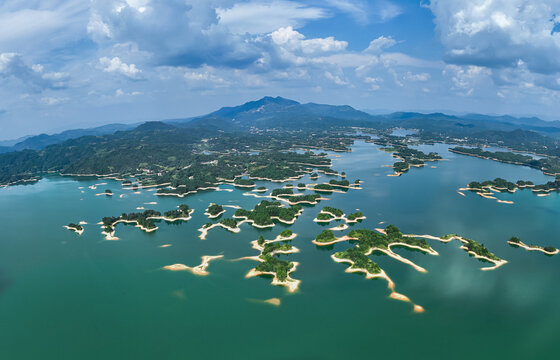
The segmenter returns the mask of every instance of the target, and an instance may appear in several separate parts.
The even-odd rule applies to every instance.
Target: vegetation
[[[327,184],[318,184],[313,187],[316,190],[329,191],[333,191],[334,189],[335,188],[331,185]]]
[[[224,211],[223,207],[220,205],[212,203],[208,208],[206,211],[211,216],[216,216]]]
[[[255,182],[253,180],[249,179],[236,178],[234,181],[234,185],[247,186],[254,186],[255,184]]]
[[[257,265],[255,269],[262,272],[270,272],[275,273],[279,281],[286,281],[288,276],[289,271],[293,268],[294,264],[290,262],[278,259],[278,258],[268,255],[261,255],[262,262]]]
[[[519,188],[530,187],[532,188],[534,192],[541,192],[560,191],[560,176],[557,176],[554,181],[550,181],[544,184],[540,184],[536,185],[531,181],[518,180],[516,183],[513,183],[500,178],[497,178],[492,181],[485,181],[481,183],[474,181],[468,184],[469,190],[476,191],[484,190],[485,188],[492,187],[497,190],[502,192],[506,192],[508,191],[512,192]]]
[[[552,157],[537,159],[531,156],[508,152],[499,151],[495,152],[485,151],[479,148],[475,148],[455,147],[448,150],[459,154],[473,156],[513,164],[527,166],[536,169],[541,170],[546,173],[553,174],[560,174],[560,158]]]
[[[293,190],[291,189],[277,188],[272,190],[271,196],[276,197],[286,196],[290,196],[294,194]]]
[[[326,213],[319,213],[317,216],[317,220],[324,221],[330,220],[334,219],[334,216],[330,214]]]
[[[131,222],[135,222],[142,227],[148,230],[157,228],[156,227],[153,217],[161,217],[161,213],[157,211],[151,210],[145,210],[147,211],[136,213],[123,213],[118,217],[104,217],[102,220],[103,225],[106,232],[113,233],[115,224],[119,221]]]
[[[356,213],[352,213],[347,216],[347,219],[353,221],[359,218],[363,218],[364,216],[362,212],[354,212]]]
[[[349,187],[350,183],[348,180],[342,180],[340,181],[332,179],[332,180],[329,181],[329,184],[333,186]]]
[[[467,251],[472,252],[480,256],[481,256],[497,261],[501,261],[501,259],[496,256],[492,253],[482,244],[477,242],[477,241],[469,239],[464,239],[468,242],[463,245],[466,249]]]
[[[345,259],[349,260],[353,262],[351,268],[356,269],[365,269],[368,273],[373,274],[377,274],[381,273],[381,268],[367,256],[364,253],[360,248],[356,247],[352,247],[344,251],[335,253],[334,256],[339,259]]]
[[[228,228],[233,229],[237,228],[238,222],[234,219],[230,218],[226,218],[219,221],[219,223],[223,225]]]
[[[81,231],[84,229],[82,225],[77,224],[73,223],[71,223],[67,225],[67,227],[74,230]]]
[[[288,229],[284,230],[280,233],[280,235],[281,237],[286,238],[291,237],[293,234],[292,230]]]
[[[327,207],[323,207],[322,212],[325,212],[333,214],[336,217],[342,217],[344,214],[345,213],[341,210],[337,208],[326,206]]]
[[[333,231],[331,230],[323,230],[314,240],[320,243],[327,243],[336,240],[336,236],[335,236]]]
[[[253,210],[249,211],[244,209],[238,209],[235,213],[235,217],[245,218],[253,221],[255,225],[264,226],[274,224],[273,218],[277,218],[283,221],[288,222],[294,221],[296,217],[302,209],[301,206],[291,206],[287,208],[281,207],[281,202],[272,202],[264,200],[255,206]]]
[[[286,199],[292,204],[307,203],[314,203],[322,196],[318,195],[299,195],[297,196],[291,196]]]
[[[193,210],[189,208],[189,206],[185,204],[180,204],[182,205],[179,205],[178,209],[167,211],[164,213],[164,217],[169,219],[188,218]]]

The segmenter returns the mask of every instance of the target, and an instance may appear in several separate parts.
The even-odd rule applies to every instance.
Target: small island
[[[211,261],[218,259],[223,258],[223,255],[211,256],[205,255],[207,256],[202,256],[202,263],[194,267],[190,267],[183,264],[176,264],[164,266],[163,269],[173,271],[189,271],[196,275],[205,276],[209,275],[209,272],[205,269],[207,269]]]
[[[380,145],[379,150],[392,154],[393,157],[400,160],[389,166],[393,168],[394,173],[387,176],[400,176],[408,171],[412,167],[424,167],[426,162],[433,162],[442,160],[441,156],[435,152],[431,152],[427,154],[419,150],[413,149],[408,147],[408,139],[389,135],[384,135],[373,141],[376,145]]]
[[[153,232],[159,228],[155,225],[155,221],[165,220],[166,222],[187,221],[191,219],[191,216],[194,210],[190,209],[188,205],[183,204],[178,206],[178,209],[165,212],[163,216],[159,211],[151,210],[145,210],[144,212],[134,213],[123,213],[118,217],[104,217],[101,222],[103,230],[102,234],[104,234],[107,240],[118,240],[119,238],[115,237],[115,226],[119,223],[124,223],[135,224],[135,226],[146,232]]]
[[[531,181],[519,180],[515,183],[499,178],[482,182],[473,181],[469,183],[467,187],[459,189],[459,191],[466,190],[473,192],[485,198],[494,199],[498,200],[498,202],[509,203],[513,203],[510,201],[499,200],[494,197],[494,193],[514,193],[519,189],[530,188],[534,194],[540,197],[548,196],[550,192],[560,192],[560,176],[557,176],[554,181],[550,181],[544,184],[535,184]]]
[[[242,219],[246,222],[250,223],[255,227],[259,228],[272,227],[274,226],[274,220],[287,224],[293,224],[298,216],[303,212],[303,208],[298,205],[287,207],[288,208],[282,207],[281,203],[276,201],[274,202],[264,200],[255,206],[253,210],[237,209],[233,217],[237,219]]]
[[[211,203],[209,207],[206,210],[205,215],[209,216],[207,217],[211,219],[212,219],[220,217],[226,211],[222,206],[217,204]]]
[[[278,255],[284,254],[285,255],[300,252],[297,248],[293,246],[288,242],[297,236],[290,230],[284,230],[275,240],[266,240],[261,236],[256,240],[251,243],[254,249],[260,251],[260,255],[253,257],[249,257],[243,258],[254,260],[260,262],[257,266],[249,271],[246,276],[248,278],[265,275],[273,276],[272,285],[285,286],[289,292],[295,292],[298,288],[300,284],[300,280],[293,279],[291,275],[297,268],[298,262],[291,262],[279,259]]]
[[[237,187],[252,188],[256,187],[255,181],[250,179],[248,179],[236,178],[233,183],[233,185]]]
[[[523,248],[528,251],[537,251],[541,252],[546,255],[551,256],[558,254],[560,250],[554,247],[550,246],[544,247],[544,248],[538,245],[528,245],[524,243],[517,237],[512,237],[506,242],[509,244],[514,247],[519,248]]]
[[[83,235],[82,234],[84,231],[84,229],[82,225],[80,224],[71,223],[65,226],[63,226],[67,229],[73,231],[79,235]]]
[[[351,223],[355,223],[362,220],[366,219],[362,212],[356,212],[346,216],[342,210],[328,206],[323,208],[314,221],[320,223],[328,223],[332,221],[345,220],[346,224]]]

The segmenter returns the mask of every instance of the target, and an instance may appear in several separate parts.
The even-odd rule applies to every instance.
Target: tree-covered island
[[[164,220],[168,222],[181,221],[186,221],[190,220],[193,209],[190,209],[188,205],[183,204],[178,206],[178,209],[167,211],[162,215],[159,211],[151,210],[145,210],[144,212],[132,213],[123,213],[118,217],[104,217],[101,222],[103,229],[103,234],[105,235],[107,240],[118,240],[115,236],[115,226],[119,223],[128,223],[134,224],[142,230],[146,232],[151,232],[157,230],[158,228],[155,223]]]
[[[205,215],[206,215],[211,219],[217,218],[227,211],[220,205],[213,203],[212,202],[206,210]]]
[[[509,245],[518,248],[523,248],[528,251],[538,251],[544,253],[545,255],[552,256],[558,254],[560,250],[552,246],[548,246],[544,247],[537,245],[532,244],[528,245],[521,241],[521,239],[517,237],[511,237],[507,242]]]
[[[277,256],[295,253],[300,251],[289,243],[294,236],[290,230],[285,230],[274,240],[266,240],[261,236],[256,240],[252,242],[253,248],[261,252],[258,256],[247,258],[260,262],[257,266],[249,271],[246,277],[250,278],[256,276],[268,275],[273,276],[272,284],[286,287],[288,291],[293,292],[297,290],[300,284],[300,280],[293,279],[290,275],[296,270],[298,263],[282,260]]]
[[[63,226],[67,229],[75,232],[79,235],[81,235],[84,231],[84,229],[82,225],[80,224],[71,223],[65,226]]]

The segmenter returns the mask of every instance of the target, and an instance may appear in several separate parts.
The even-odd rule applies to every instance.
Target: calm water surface
[[[271,286],[270,279],[243,277],[257,263],[232,259],[257,254],[249,243],[260,235],[270,240],[287,227],[282,224],[270,230],[257,230],[245,223],[240,234],[232,234],[220,228],[211,230],[206,240],[199,240],[197,229],[209,220],[202,213],[211,202],[252,208],[260,199],[242,196],[243,190],[201,193],[184,199],[155,197],[152,191],[135,195],[112,180],[92,191],[86,187],[103,181],[52,177],[32,185],[0,189],[0,359],[172,359],[263,359],[417,358],[441,359],[554,358],[556,350],[552,347],[560,332],[560,284],[557,280],[560,259],[509,247],[505,241],[515,234],[528,243],[560,247],[560,199],[557,193],[540,199],[527,190],[499,196],[516,204],[501,204],[472,194],[462,197],[455,191],[469,182],[502,177],[512,181],[522,179],[542,183],[551,179],[536,170],[452,154],[445,145],[421,146],[423,151],[437,151],[446,159],[398,177],[386,177],[392,170],[381,165],[393,163],[390,155],[377,150],[375,145],[358,141],[351,152],[333,158],[334,169],[347,172],[349,180],[363,179],[363,190],[329,196],[330,200],[306,209],[291,229],[300,235],[292,242],[302,252],[283,257],[301,263],[293,277],[302,280],[300,291],[289,295],[284,288]],[[346,248],[349,244],[338,244],[332,249],[317,248],[310,242],[324,227],[311,221],[324,205],[339,207],[347,213],[360,209],[369,218],[355,227],[374,229],[381,221],[398,226],[406,233],[442,235],[453,232],[477,240],[510,263],[495,271],[479,271],[485,264],[467,256],[456,243],[444,244],[429,242],[441,255],[431,256],[402,249],[396,251],[429,270],[425,275],[387,257],[372,256],[396,283],[396,289],[427,309],[424,314],[413,314],[410,304],[389,299],[385,281],[367,280],[361,275],[344,273],[345,265],[333,263],[329,254]],[[140,206],[166,212],[183,202],[196,209],[191,222],[173,225],[161,223],[155,233],[147,234],[132,226],[117,225],[118,241],[105,241],[96,223],[106,216],[135,211]],[[199,277],[187,272],[167,272],[160,267],[176,263],[199,265],[201,256],[223,254],[226,258],[211,263],[208,277]],[[89,222],[82,237],[64,229],[62,225],[83,220]],[[271,297],[281,298],[282,304],[276,307],[260,302]],[[114,191],[113,199],[94,194],[108,188]],[[227,209],[226,216],[232,216],[234,209]]]

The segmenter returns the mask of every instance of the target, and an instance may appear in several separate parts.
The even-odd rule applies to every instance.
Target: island
[[[291,274],[297,270],[298,262],[291,262],[279,259],[278,255],[284,254],[285,255],[300,252],[297,248],[293,246],[288,242],[297,236],[289,230],[284,230],[275,240],[266,240],[261,236],[256,240],[251,243],[254,249],[261,251],[258,256],[243,258],[254,260],[260,262],[257,266],[249,271],[246,276],[248,278],[265,275],[273,276],[272,284],[286,287],[289,292],[296,292],[300,284],[300,280],[292,279]]]
[[[368,257],[376,252],[380,252],[385,254],[396,260],[400,261],[411,266],[416,270],[422,272],[426,272],[426,270],[407,259],[393,252],[390,247],[403,247],[420,251],[432,255],[439,255],[436,251],[430,247],[424,239],[418,239],[404,236],[398,228],[390,224],[381,232],[363,229],[351,231],[348,235],[338,238],[334,234],[331,230],[325,230],[317,236],[313,243],[319,246],[325,246],[332,245],[338,242],[349,241],[355,244],[354,246],[346,250],[334,253],[331,257],[335,262],[350,264],[345,272],[355,272],[364,273],[368,279],[382,278],[386,280],[391,291],[391,298],[412,303],[414,312],[422,312],[425,310],[419,305],[415,304],[406,296],[395,292],[395,284],[378,264],[373,261]]]
[[[233,217],[237,219],[242,219],[257,228],[274,227],[274,220],[287,224],[293,224],[298,216],[302,214],[303,209],[300,205],[295,205],[283,208],[281,202],[263,200],[251,210],[237,209]]]
[[[163,269],[173,271],[189,271],[196,275],[205,276],[209,275],[209,272],[205,269],[207,269],[211,261],[223,258],[223,255],[210,256],[206,255],[202,257],[202,263],[194,267],[190,267],[183,264],[176,264],[164,266]]]
[[[248,179],[236,178],[233,183],[236,187],[252,188],[256,187],[254,180]]]
[[[506,264],[508,262],[498,257],[491,252],[482,244],[474,240],[463,237],[456,234],[450,234],[439,237],[430,235],[417,235],[412,234],[403,236],[408,237],[412,237],[435,240],[445,243],[448,243],[454,240],[458,240],[461,244],[460,248],[476,259],[483,262],[492,263],[493,266],[480,268],[483,271],[494,270]]]
[[[504,193],[506,192],[513,193],[520,189],[530,188],[535,195],[540,196],[548,196],[551,191],[560,192],[560,176],[557,176],[554,181],[550,181],[544,184],[535,184],[531,181],[519,180],[515,183],[499,178],[492,180],[481,182],[474,181],[469,183],[466,188],[459,189],[459,191],[466,190],[473,192],[485,198],[497,199],[491,195],[494,193]],[[505,201],[497,200],[501,202],[507,202]]]
[[[120,240],[115,235],[115,226],[120,223],[135,224],[135,226],[146,232],[152,232],[158,229],[155,222],[163,220],[167,222],[184,221],[189,221],[194,210],[190,209],[188,205],[183,204],[178,206],[178,209],[166,211],[163,216],[159,211],[151,210],[145,210],[144,212],[132,213],[123,213],[118,217],[104,217],[101,222],[103,230],[102,234],[104,234],[107,240]]]
[[[69,230],[73,231],[79,235],[82,235],[84,231],[84,229],[82,225],[80,224],[71,223],[63,227]]]
[[[424,167],[426,162],[433,162],[442,160],[441,156],[435,152],[431,152],[427,154],[419,150],[409,148],[409,139],[390,135],[383,134],[378,138],[373,140],[374,143],[381,146],[379,150],[392,154],[393,157],[400,160],[391,165],[395,173],[387,175],[389,176],[400,176],[408,171],[412,167]]]
[[[217,218],[227,211],[222,207],[223,206],[217,204],[211,203],[207,209],[206,210],[205,215],[206,215],[211,219]]]
[[[528,245],[524,243],[517,237],[512,237],[506,242],[509,244],[514,247],[519,248],[523,248],[528,251],[537,251],[541,252],[546,255],[551,256],[558,254],[560,250],[554,247],[550,246],[544,247],[544,248],[538,245]]]
[[[332,221],[344,220],[346,224],[351,223],[356,223],[359,221],[366,219],[362,212],[356,212],[346,216],[342,210],[333,207],[325,206],[314,220],[315,222],[322,223],[328,223]]]

